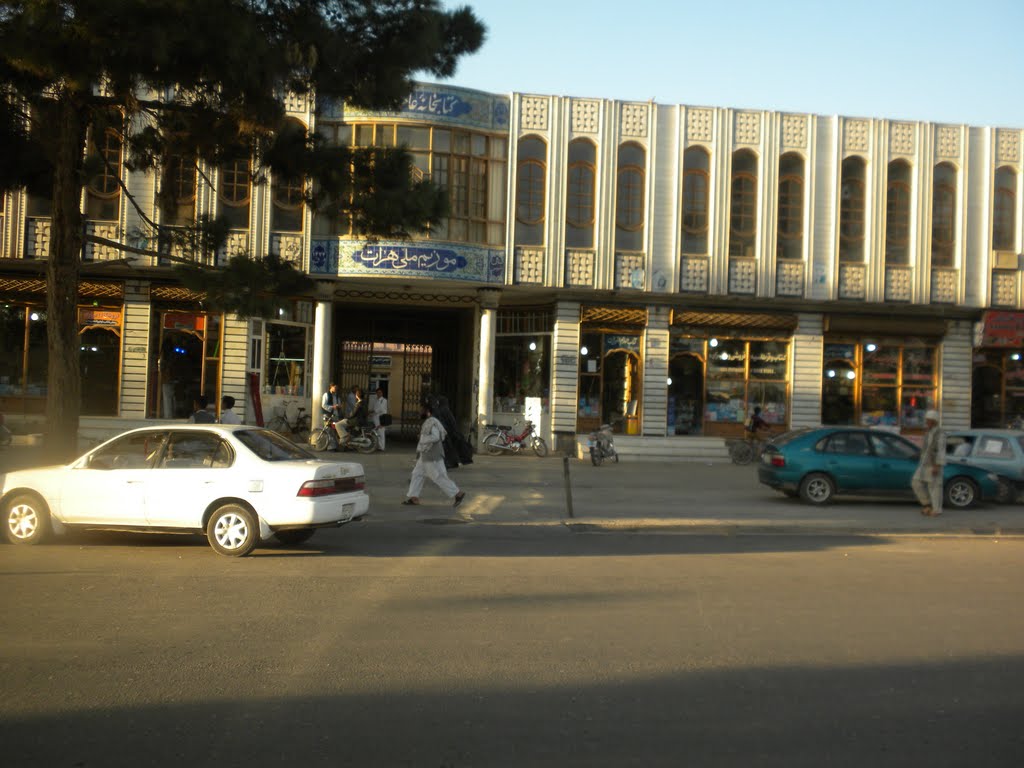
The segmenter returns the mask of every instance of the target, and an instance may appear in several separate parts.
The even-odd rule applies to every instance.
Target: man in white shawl
[[[425,401],[422,412],[424,419],[417,446],[417,461],[412,472],[406,499],[402,503],[406,505],[420,505],[419,497],[424,484],[424,480],[428,478],[439,487],[446,496],[453,499],[453,506],[458,507],[466,496],[448,476],[445,465],[443,443],[446,433],[439,420],[433,416],[431,405]]]
[[[928,430],[924,438],[918,466],[912,478],[912,488],[921,506],[921,513],[926,516],[936,516],[942,513],[943,485],[943,468],[946,456],[945,437],[939,427],[939,416],[937,410],[928,410],[925,415],[926,426]]]

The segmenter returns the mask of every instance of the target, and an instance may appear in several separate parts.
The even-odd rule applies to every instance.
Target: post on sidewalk
[[[566,515],[569,519],[574,517],[569,468],[569,457],[564,455],[562,459],[563,465],[563,474],[566,502]]]

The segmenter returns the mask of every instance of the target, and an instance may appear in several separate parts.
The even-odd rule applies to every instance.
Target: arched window
[[[272,185],[272,205],[271,228],[277,232],[301,232],[303,228],[303,178],[287,178],[279,173],[274,173]],[[305,127],[297,120],[288,120],[285,124],[282,133],[288,135],[281,137],[287,141],[300,141],[305,135]]]
[[[708,254],[709,184],[710,156],[703,147],[689,147],[684,154],[682,233],[683,252],[689,254]]]
[[[595,182],[596,149],[594,144],[588,140],[578,139],[570,142],[568,152],[568,167],[566,197],[566,246],[573,248],[593,248],[594,238]]]
[[[173,155],[166,160],[162,166],[159,199],[160,197],[161,224],[173,226],[187,226],[193,223],[195,219],[196,190],[197,170],[195,157],[188,157],[180,155]]]
[[[843,262],[864,262],[865,216],[865,161],[859,157],[849,157],[842,162],[839,215],[839,259]]]
[[[616,212],[616,250],[631,251],[643,251],[644,219],[645,149],[636,143],[626,143],[619,147],[618,162]]]
[[[778,192],[777,243],[777,257],[788,259],[800,259],[803,255],[804,170],[804,162],[802,157],[795,153],[787,153],[780,158]]]
[[[248,229],[251,194],[251,184],[250,163],[249,159],[230,161],[220,167],[219,196],[221,207],[221,215],[226,218],[231,229]]]
[[[753,257],[755,253],[756,219],[757,213],[757,156],[749,150],[739,150],[732,155],[730,213],[729,254],[732,257]]]
[[[886,209],[886,265],[909,265],[909,247],[911,203],[911,167],[905,160],[893,160],[888,166]]]
[[[1016,232],[1016,174],[1014,170],[1006,166],[996,169],[993,211],[993,225],[992,246],[993,250],[1015,250]]]
[[[931,262],[934,267],[952,267],[954,263],[954,254],[956,235],[956,169],[950,163],[941,163],[935,167],[933,177]]]
[[[546,170],[546,145],[540,138],[530,136],[519,139],[518,147],[518,163],[516,177],[516,222],[515,237],[517,245],[530,246],[538,246],[544,243],[545,188]]]
[[[96,170],[86,186],[86,218],[91,220],[114,221],[118,219],[119,213],[122,142],[120,128],[121,115],[117,113],[105,116],[107,119],[94,125],[90,136],[88,154]]]

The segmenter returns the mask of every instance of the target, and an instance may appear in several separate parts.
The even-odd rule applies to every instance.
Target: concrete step
[[[690,436],[669,437],[616,435],[614,439],[616,451],[623,461],[729,461],[729,454],[725,440],[721,438]],[[588,456],[587,435],[576,435],[577,458],[584,458]]]

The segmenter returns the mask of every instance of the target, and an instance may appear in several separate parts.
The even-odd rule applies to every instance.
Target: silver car
[[[975,466],[1000,476],[1002,488],[999,500],[1005,502],[1013,502],[1024,493],[1024,431],[1005,429],[981,429],[947,430],[947,463],[959,463]]]

